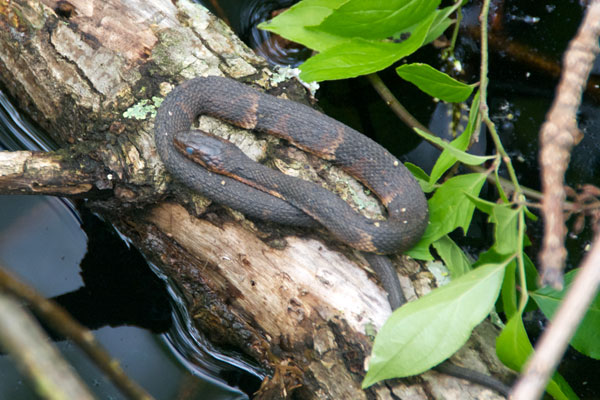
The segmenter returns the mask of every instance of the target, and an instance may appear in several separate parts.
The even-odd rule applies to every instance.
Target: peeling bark
[[[364,391],[359,388],[372,343],[366,325],[379,329],[390,312],[386,295],[370,274],[362,257],[347,247],[330,240],[325,233],[254,224],[233,211],[207,207],[210,202],[170,179],[157,155],[153,138],[153,117],[161,98],[177,83],[199,75],[227,75],[304,102],[307,96],[296,82],[287,81],[274,88],[270,81],[273,72],[235,37],[223,23],[190,1],[142,0],[71,1],[72,10],[67,12],[55,1],[19,0],[0,4],[0,80],[17,102],[65,149],[45,156],[22,151],[0,158],[0,186],[11,180],[20,183],[9,193],[32,190],[33,177],[23,174],[23,164],[46,163],[34,176],[41,177],[49,171],[58,181],[40,180],[50,194],[91,196],[88,205],[111,222],[181,288],[195,322],[215,343],[233,346],[250,356],[271,373],[256,397],[277,398],[294,393],[299,399],[369,398],[444,399],[500,398],[492,392],[457,379],[429,372],[419,377],[391,381]],[[283,170],[323,184],[371,215],[381,212],[377,200],[365,194],[359,183],[318,159],[281,144],[277,139],[251,134],[204,117],[199,125],[234,141],[255,159],[260,159]],[[460,352],[456,363],[506,378],[509,374],[493,355],[494,328],[485,322]],[[433,288],[432,276],[413,261],[396,257],[409,301]]]

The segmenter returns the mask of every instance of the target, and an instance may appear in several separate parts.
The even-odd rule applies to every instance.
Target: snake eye
[[[185,151],[188,153],[186,154],[193,155],[194,151],[195,150],[191,147],[187,146],[185,149]]]

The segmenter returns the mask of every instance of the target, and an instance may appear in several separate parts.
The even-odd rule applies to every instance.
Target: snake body
[[[364,251],[385,254],[406,250],[419,240],[427,224],[428,210],[424,194],[410,173],[397,159],[375,142],[343,124],[309,107],[265,94],[231,79],[213,76],[192,79],[175,88],[165,99],[158,111],[155,123],[157,149],[169,172],[182,182],[217,202],[234,208],[250,216],[284,224],[305,225],[317,214],[326,228],[348,245]],[[189,131],[192,124],[199,115],[209,115],[243,128],[264,132],[283,138],[298,147],[330,161],[361,181],[379,197],[388,210],[388,221],[373,221],[359,215],[336,196],[324,191],[316,185],[307,186],[293,198],[299,202],[314,203],[308,208],[298,206],[232,179],[223,184],[223,177],[202,169],[174,147],[173,140],[177,133]],[[287,183],[282,190],[292,189]]]
[[[396,272],[388,257],[380,255],[406,250],[420,239],[428,223],[428,211],[426,199],[418,184],[407,169],[385,149],[367,137],[339,122],[307,106],[268,95],[231,79],[213,76],[195,78],[185,82],[169,93],[159,108],[155,121],[155,140],[159,154],[168,171],[181,182],[216,202],[240,211],[248,216],[278,223],[299,226],[314,226],[316,221],[324,226],[336,237],[347,244],[360,250],[377,274],[387,292],[390,304],[394,310],[405,302]],[[355,212],[336,195],[314,184],[280,174],[250,160],[233,145],[220,139],[189,130],[199,115],[209,115],[243,128],[268,133],[284,139],[297,147],[330,161],[356,178],[375,193],[386,207],[388,214],[387,221],[372,221]],[[445,362],[435,368],[441,372],[471,380],[506,394],[510,388],[500,382],[486,375]],[[266,180],[256,183],[256,178]]]
[[[288,225],[311,226],[316,220],[343,242],[367,253],[386,254],[406,250],[418,241],[427,225],[428,211],[426,199],[418,184],[403,164],[374,141],[341,123],[309,107],[266,94],[231,79],[213,76],[192,79],[178,86],[166,96],[158,111],[155,122],[155,139],[158,152],[168,171],[183,183],[216,202],[231,207],[251,217]],[[374,221],[361,216],[336,195],[314,184],[291,178],[279,173],[267,176],[269,183],[282,192],[280,196],[253,187],[237,179],[235,175],[253,173],[261,165],[245,160],[234,160],[234,177],[223,176],[201,167],[174,146],[174,139],[188,132],[198,115],[209,115],[243,128],[264,132],[277,136],[338,166],[361,181],[377,195],[388,210],[388,218],[384,221]],[[368,260],[373,265],[390,297],[393,307],[398,307],[401,299],[393,300],[400,288],[394,269],[371,255]]]

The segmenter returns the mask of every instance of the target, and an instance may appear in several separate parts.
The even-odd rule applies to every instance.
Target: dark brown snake
[[[166,97],[158,111],[155,123],[156,142],[158,151],[169,172],[180,181],[218,203],[226,205],[251,217],[289,225],[312,226],[317,221],[323,225],[336,237],[346,244],[368,253],[387,254],[408,249],[418,241],[427,225],[428,211],[425,196],[416,181],[402,163],[375,142],[343,124],[311,108],[292,101],[276,98],[230,79],[219,77],[203,77],[190,80],[177,87]],[[363,217],[337,196],[317,185],[277,173],[245,158],[241,152],[230,151],[235,158],[223,164],[235,169],[227,172],[228,177],[209,171],[187,157],[174,146],[174,139],[189,131],[198,115],[209,115],[243,128],[264,132],[283,138],[298,147],[330,161],[361,181],[379,197],[388,210],[388,220],[376,221]],[[368,260],[372,263],[390,297],[391,307],[398,308],[403,300],[395,269],[386,258],[369,255]],[[260,175],[267,180],[260,185],[276,185],[264,191],[242,182],[255,178],[247,175]]]
[[[295,102],[274,97],[228,78],[211,76],[192,79],[176,87],[164,100],[158,111],[155,122],[155,140],[159,154],[168,171],[182,183],[220,204],[226,205],[250,217],[294,226],[314,226],[316,221],[325,227],[339,240],[363,252],[387,291],[390,303],[394,310],[405,302],[395,269],[387,257],[377,255],[395,253],[409,249],[420,239],[428,223],[427,201],[419,185],[404,165],[380,145],[353,129],[311,108]],[[242,128],[268,133],[286,140],[295,146],[331,162],[360,181],[377,195],[388,211],[388,219],[383,221],[370,220],[357,213],[342,199],[318,185],[282,174],[248,159],[234,144],[190,128],[200,115],[209,115]]]

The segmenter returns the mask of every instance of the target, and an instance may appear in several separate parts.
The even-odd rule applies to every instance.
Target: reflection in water
[[[312,54],[311,50],[266,31],[256,28],[259,23],[272,18],[279,13],[293,5],[298,0],[196,0],[204,5],[217,16],[227,22],[240,38],[259,55],[274,65],[297,67]]]
[[[35,126],[21,116],[3,92],[0,89],[0,150],[40,150],[47,151],[55,149],[58,147],[48,136]]]
[[[52,296],[83,323],[92,329],[103,346],[120,361],[126,372],[158,399],[179,398],[185,392],[188,399],[241,399],[249,397],[231,385],[249,388],[247,393],[255,392],[261,375],[243,361],[221,355],[207,344],[196,330],[186,331],[192,325],[179,297],[171,299],[168,294],[176,295],[174,289],[165,290],[164,283],[152,273],[139,253],[116,236],[115,232],[86,210],[80,215],[71,200],[42,196],[0,196],[0,263],[48,297]],[[0,150],[37,150],[48,151],[58,147],[51,139],[20,115],[0,90]],[[54,335],[58,347],[96,394],[102,398],[122,399],[120,393],[72,343]],[[0,399],[31,399],[37,397],[21,377],[8,357],[0,355]],[[171,325],[171,313],[177,322]],[[170,351],[165,353],[165,343]],[[150,332],[164,333],[159,336]]]
[[[167,288],[173,301],[172,305],[172,324],[169,330],[162,337],[166,344],[188,369],[205,380],[221,385],[225,382],[232,387],[238,387],[246,393],[253,393],[259,388],[260,382],[266,376],[259,367],[238,354],[227,354],[220,350],[215,349],[213,345],[197,330],[192,321],[183,300],[175,285],[168,285]],[[167,280],[157,268],[151,264],[154,271],[160,276]]]

